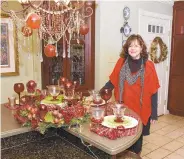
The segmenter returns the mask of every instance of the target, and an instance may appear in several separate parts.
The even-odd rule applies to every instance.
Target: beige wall
[[[131,26],[132,30],[131,34],[135,33],[136,34],[138,33],[139,27],[139,9],[145,10],[148,11],[167,15],[172,16],[172,4],[168,3],[164,3],[157,1],[121,1],[117,0],[117,1],[108,0],[110,1],[98,1],[98,5],[96,12],[96,23],[95,50],[95,89],[99,89],[104,86],[105,83],[109,80],[109,76],[112,71],[119,56],[122,46],[122,34],[120,33],[120,29],[123,25],[124,22],[123,17],[123,8],[127,5],[130,9],[130,17],[128,21],[129,25]],[[123,38],[126,40],[126,37]]]
[[[112,70],[118,58],[121,49],[122,35],[120,32],[120,28],[122,27],[123,23],[123,7],[128,6],[131,11],[131,15],[129,20],[129,24],[132,28],[132,33],[138,33],[138,10],[143,9],[149,11],[168,15],[172,15],[172,5],[165,3],[156,2],[150,1],[121,1],[117,1],[97,1],[98,5],[96,12],[96,24],[95,28],[96,32],[95,47],[95,89],[100,89],[104,85],[107,80],[108,82],[108,77]],[[41,85],[40,68],[40,63],[38,58],[28,60],[27,56],[26,51],[19,51],[20,61],[20,76],[5,77],[1,77],[1,103],[6,102],[8,97],[14,95],[13,86],[15,82],[21,82],[25,83],[29,80],[34,79],[38,84],[39,89]],[[36,56],[36,50],[39,44],[35,44],[33,48],[32,55]],[[17,8],[17,7],[14,3],[13,6]],[[37,42],[33,40],[33,44]],[[32,47],[32,44],[28,45]]]
[[[14,83],[18,83],[20,82],[25,84],[30,80],[34,80],[37,82],[39,89],[41,85],[40,67],[40,63],[39,59],[36,54],[38,51],[38,44],[36,40],[34,40],[35,38],[35,34],[30,38],[29,43],[25,47],[22,45],[24,40],[24,38],[19,32],[18,36],[19,38],[19,42],[21,49],[18,49],[19,61],[19,70],[20,74],[17,76],[9,76],[1,77],[1,100],[0,102],[3,103],[7,102],[8,98],[9,97],[14,96],[18,97],[14,91],[13,89]],[[12,5],[9,7],[15,7],[17,10],[21,8],[20,7],[17,3],[13,1],[13,2],[9,3]],[[28,57],[27,51],[29,46],[30,47],[31,53],[31,57],[29,60]]]

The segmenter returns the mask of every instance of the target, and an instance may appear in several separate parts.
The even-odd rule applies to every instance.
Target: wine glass
[[[18,94],[19,98],[19,106],[20,104],[20,93],[24,91],[24,84],[22,83],[15,83],[14,86],[14,91]]]
[[[112,96],[112,89],[104,88],[102,90],[101,88],[100,94],[102,99],[105,100],[106,107],[105,111],[105,115],[107,115],[107,102]]]
[[[53,98],[52,101],[56,101],[58,99],[56,99],[60,92],[60,87],[57,85],[49,85],[48,87],[47,85],[48,91]]]

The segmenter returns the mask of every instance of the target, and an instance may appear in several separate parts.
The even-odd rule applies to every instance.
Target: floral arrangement
[[[72,125],[76,125],[81,124],[84,122],[88,121],[89,117],[89,115],[86,110],[87,109],[83,106],[82,102],[78,102],[69,106],[68,105],[64,103],[64,96],[62,95],[58,95],[57,97],[57,101],[58,102],[52,101],[51,104],[44,102],[44,105],[42,101],[51,101],[52,97],[51,95],[48,95],[44,97],[41,93],[41,90],[37,89],[35,91],[31,90],[33,94],[24,95],[26,96],[21,97],[21,104],[19,105],[15,105],[14,108],[10,107],[10,104],[5,104],[6,107],[14,110],[14,117],[22,126],[26,127],[30,127],[35,130],[39,131],[40,133],[44,134],[47,129],[53,127],[57,128],[62,127],[69,127]],[[61,104],[57,104],[57,102],[60,103]]]

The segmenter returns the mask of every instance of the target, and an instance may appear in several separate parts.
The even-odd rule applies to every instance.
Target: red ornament
[[[34,93],[36,89],[37,83],[35,81],[31,80],[29,81],[28,81],[26,85],[28,93]]]
[[[49,44],[45,46],[44,51],[45,55],[48,57],[52,57],[56,56],[56,47],[53,45]]]
[[[87,24],[82,24],[80,27],[80,33],[81,35],[85,35],[89,32],[89,28]]]
[[[22,30],[23,35],[27,37],[32,35],[33,32],[31,28],[26,26],[24,26],[23,25]]]
[[[30,13],[32,14],[28,15],[28,17],[26,21],[27,26],[33,29],[38,29],[39,28],[41,23],[41,19],[40,16],[35,13]]]

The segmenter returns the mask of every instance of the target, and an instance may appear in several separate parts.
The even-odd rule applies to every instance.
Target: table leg
[[[116,155],[113,155],[112,154],[111,159],[116,159]]]

